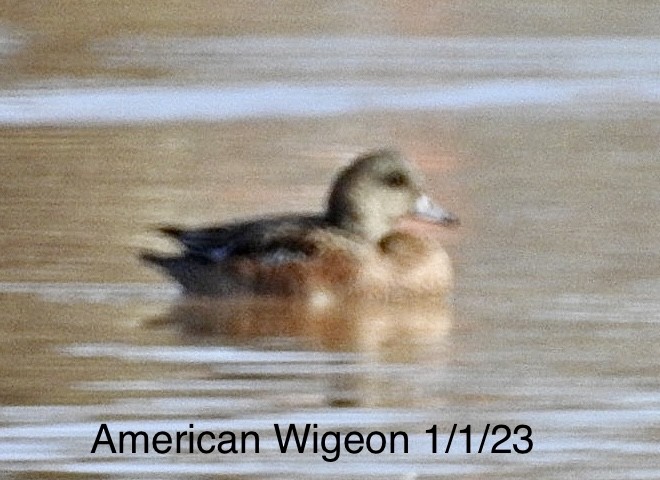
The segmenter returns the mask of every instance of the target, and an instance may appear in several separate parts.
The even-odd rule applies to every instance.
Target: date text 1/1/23
[[[479,440],[478,450],[474,453],[512,453],[525,454],[531,452],[533,447],[532,430],[528,425],[521,424],[511,428],[502,424],[495,425],[491,431],[491,425],[487,424],[483,432],[479,431],[473,432],[471,425],[467,425],[462,429],[458,430],[458,425],[454,423],[446,443],[439,437],[437,425],[434,425],[424,432],[432,436],[432,453],[436,453],[440,450],[449,453],[454,442],[454,451],[458,450],[467,453],[472,453],[472,445],[473,437]],[[464,438],[464,449],[460,444],[460,440]],[[492,442],[486,442],[490,435]]]

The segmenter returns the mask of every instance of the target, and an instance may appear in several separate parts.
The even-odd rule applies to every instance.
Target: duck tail
[[[139,254],[140,260],[146,263],[156,266],[165,270],[169,272],[176,264],[179,257],[174,256],[170,257],[157,254],[153,252],[148,251],[144,251]]]
[[[169,237],[171,237],[177,239],[177,240],[181,238],[181,237],[184,232],[183,230],[177,227],[169,226],[164,226],[160,227],[157,227],[157,230],[161,233]]]
[[[221,285],[216,285],[213,269],[209,269],[209,264],[208,260],[191,254],[185,255],[176,255],[168,256],[148,251],[140,252],[139,258],[144,262],[161,270],[183,287],[184,291],[188,293],[209,294],[221,294],[228,289]]]

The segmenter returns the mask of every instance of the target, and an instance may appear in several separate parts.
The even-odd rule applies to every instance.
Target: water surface
[[[13,67],[0,75],[1,193],[0,230],[0,468],[14,478],[173,478],[197,476],[303,478],[309,476],[403,478],[657,478],[660,471],[659,250],[658,139],[660,135],[659,52],[652,7],[618,16],[607,10],[600,24],[552,1],[541,13],[520,9],[518,31],[503,21],[511,4],[491,13],[464,1],[429,21],[425,12],[395,10],[388,4],[370,12],[337,9],[321,21],[309,17],[300,25],[258,14],[241,31],[238,5],[217,8],[229,33],[210,28],[209,8],[184,12],[177,27],[169,10],[123,21],[107,6],[105,35],[73,14],[68,29],[45,13],[40,17],[13,6],[2,20],[0,61]],[[429,194],[462,217],[461,229],[435,232],[455,261],[457,285],[447,302],[347,306],[337,310],[307,312],[293,305],[181,300],[176,287],[136,259],[141,248],[171,250],[175,247],[151,231],[161,223],[194,225],[265,213],[321,209],[331,176],[360,151],[395,144],[425,172]],[[175,431],[257,431],[262,441],[259,454],[113,454],[106,448],[90,453],[101,422],[114,430]],[[406,431],[410,438],[409,453],[344,455],[331,464],[313,452],[280,454],[273,430],[273,424],[316,423],[321,431]],[[447,453],[432,454],[428,430],[434,423],[445,442],[453,425],[472,425],[474,452],[486,425],[531,426],[534,445],[530,454],[466,453],[464,438]],[[371,18],[373,22],[347,28],[347,18]],[[497,437],[489,436],[483,450],[491,450]],[[79,15],[96,18],[80,4]]]

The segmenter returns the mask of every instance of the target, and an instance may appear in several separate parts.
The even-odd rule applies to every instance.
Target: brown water
[[[660,192],[659,8],[653,4],[531,3],[446,2],[410,8],[392,3],[344,3],[318,10],[291,1],[270,11],[243,2],[92,5],[88,3],[11,2],[0,12],[0,160],[2,167],[0,217],[0,467],[11,478],[188,478],[201,476],[263,478],[356,478],[549,478],[647,479],[660,477]],[[437,232],[453,259],[458,283],[448,306],[436,304],[361,305],[307,314],[295,306],[179,301],[175,287],[136,259],[141,248],[172,249],[149,229],[163,223],[193,225],[264,213],[320,209],[332,174],[358,152],[384,145],[397,145],[425,172],[430,193],[462,218],[460,230]],[[105,445],[90,453],[101,422],[113,431],[258,431],[261,452],[240,454],[112,454]],[[280,453],[272,425],[316,423],[319,431],[406,431],[410,452],[352,455],[344,451],[336,462],[325,462],[319,453]],[[465,434],[456,434],[450,453],[432,453],[428,429],[436,423],[442,452],[453,425],[472,426],[472,452],[477,452],[486,425],[531,426],[533,445],[531,453],[489,453],[502,432],[487,437],[483,453],[466,453]],[[501,448],[525,445],[515,434]]]

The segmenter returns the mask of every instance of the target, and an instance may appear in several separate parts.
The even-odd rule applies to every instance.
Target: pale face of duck
[[[398,152],[387,150],[380,150],[359,157],[337,177],[330,194],[327,216],[330,221],[336,225],[371,241],[376,242],[392,230],[398,220],[407,215],[415,215],[426,220],[441,224],[456,223],[458,219],[452,214],[437,206],[423,192],[419,175]]]

